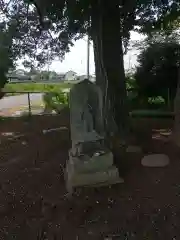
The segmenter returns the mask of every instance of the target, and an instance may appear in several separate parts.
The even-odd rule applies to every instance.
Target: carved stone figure
[[[71,134],[72,148],[69,152],[69,158],[67,162],[66,173],[66,184],[69,192],[71,192],[73,187],[88,185],[111,184],[119,182],[123,182],[123,180],[119,177],[117,168],[113,164],[113,156],[110,150],[106,147],[104,139],[104,135],[103,112],[102,96],[100,88],[88,80],[86,79],[81,82],[77,84],[71,89],[70,94],[70,116]]]

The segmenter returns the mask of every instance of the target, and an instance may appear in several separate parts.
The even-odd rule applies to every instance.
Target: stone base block
[[[78,187],[83,187],[81,186],[88,187],[88,186],[95,187],[112,185],[118,183],[123,183],[124,181],[123,179],[119,177],[119,173],[117,168],[114,166],[110,167],[110,168],[105,170],[105,171],[94,172],[86,173],[82,173],[76,172],[72,165],[71,164],[67,164],[65,174],[65,178],[67,191],[71,194],[73,192],[73,188]]]

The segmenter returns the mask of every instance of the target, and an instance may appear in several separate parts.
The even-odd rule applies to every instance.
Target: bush
[[[130,72],[126,73],[126,85],[127,89],[136,89],[137,87],[136,81],[135,78],[135,74]]]
[[[164,99],[160,96],[154,97],[147,97],[142,95],[138,95],[138,93],[136,89],[131,89],[131,92],[130,90],[127,92],[129,105],[131,111],[135,109],[167,109],[168,106]]]
[[[63,92],[64,91],[52,92],[54,91],[49,91],[49,92],[44,94],[43,97],[43,101],[45,105],[45,110],[50,110],[50,111],[54,110],[58,113],[60,113],[61,109],[68,105],[68,94]]]

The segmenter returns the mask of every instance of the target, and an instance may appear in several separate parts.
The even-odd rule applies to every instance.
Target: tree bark
[[[105,97],[107,89],[107,94],[106,98],[111,101],[110,102],[110,106],[105,106],[108,113],[109,111],[108,117],[107,115],[109,125],[108,127],[110,132],[113,124],[113,117],[116,124],[118,132],[122,140],[126,141],[129,133],[129,115],[127,103],[127,96],[125,78],[122,41],[120,19],[120,10],[119,6],[118,1],[111,2],[107,1],[100,1],[99,8],[92,16],[92,27],[95,58],[96,78],[97,84],[100,85],[103,91],[103,94]],[[106,101],[108,105],[109,101]]]
[[[5,95],[5,94],[0,88],[0,99],[2,99]]]
[[[101,0],[96,0],[92,1],[91,26],[91,34],[90,32],[93,41],[94,53],[95,69],[96,79],[96,83],[99,87],[100,86],[104,93],[106,83],[105,74],[105,70],[103,67],[103,55],[102,36],[102,19],[101,4]]]
[[[101,36],[99,36],[95,35],[97,36],[93,36],[93,42],[94,54],[95,68],[96,80],[96,84],[101,87],[104,93],[105,87],[105,72],[104,72],[102,67],[101,64],[102,53],[101,44],[101,39],[99,37]],[[98,28],[98,26],[95,27]]]
[[[173,131],[172,138],[175,144],[180,147],[180,67],[179,69],[178,78],[178,82],[177,87],[176,94],[174,102],[174,115],[175,113],[174,126]]]

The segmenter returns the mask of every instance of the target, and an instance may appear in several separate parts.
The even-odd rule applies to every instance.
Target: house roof
[[[70,70],[68,71],[64,74],[71,73],[78,74],[74,71]]]

